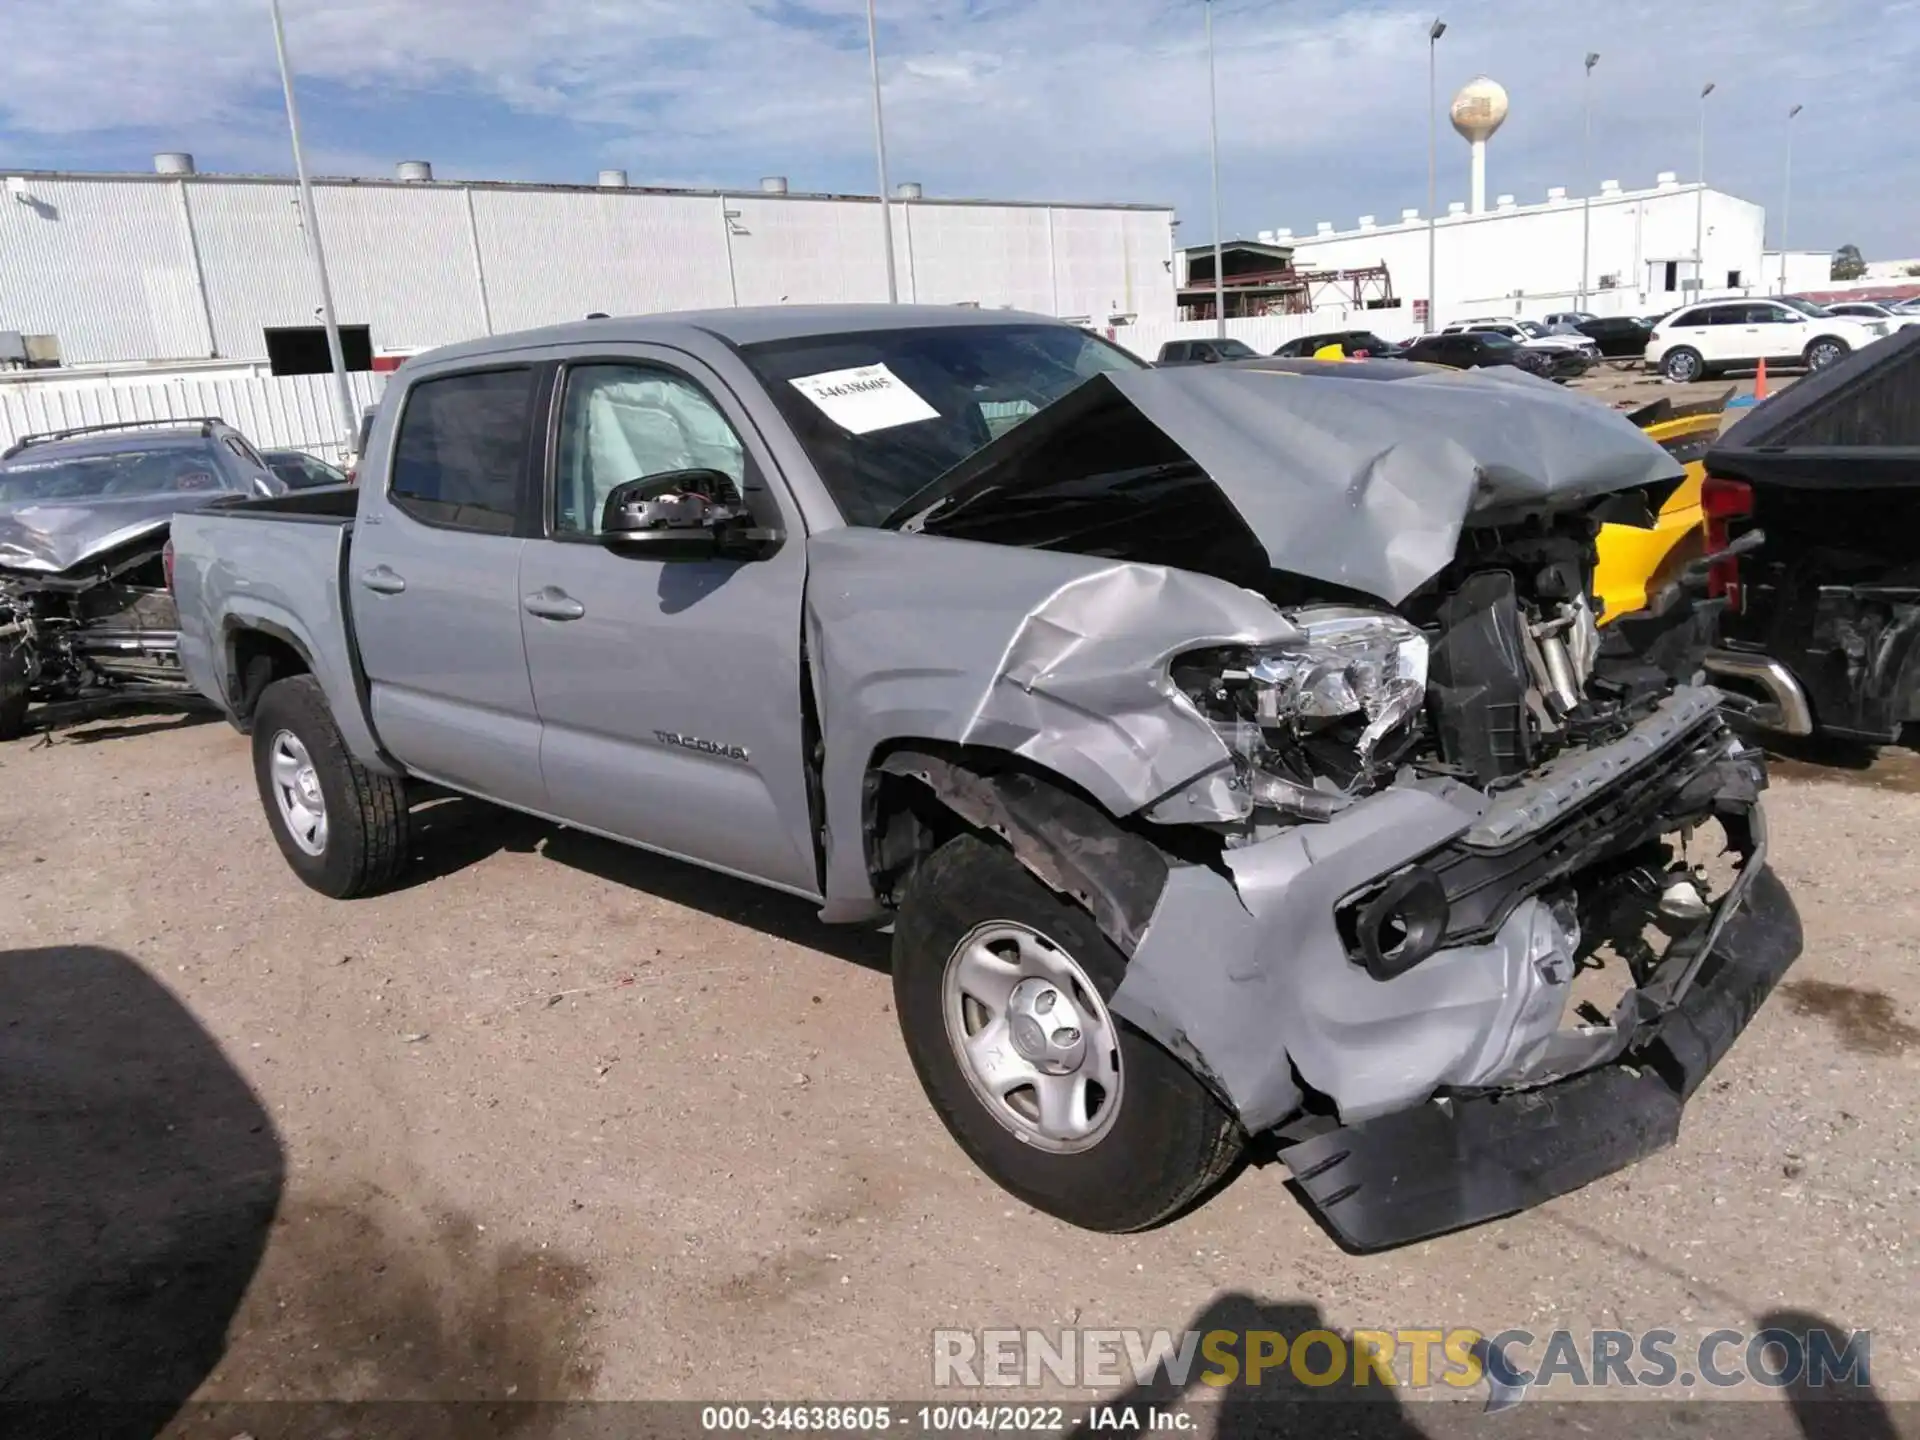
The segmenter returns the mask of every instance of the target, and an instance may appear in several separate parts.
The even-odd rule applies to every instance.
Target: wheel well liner
[[[254,620],[231,626],[227,632],[228,688],[232,712],[243,728],[250,720],[259,698],[269,684],[294,675],[315,673],[311,657],[295,636],[269,621]]]
[[[869,771],[866,802],[867,848],[877,894],[897,887],[897,878],[928,852],[926,826],[906,805],[888,799],[887,776],[916,781],[947,811],[967,825],[998,838],[1033,875],[1050,888],[1082,905],[1121,952],[1131,957],[1157,905],[1169,873],[1170,857],[1148,838],[1131,831],[1091,801],[1015,757],[998,752],[932,745],[891,751]]]

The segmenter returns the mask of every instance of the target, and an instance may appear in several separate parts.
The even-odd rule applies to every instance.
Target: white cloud
[[[1645,184],[1657,169],[1694,170],[1697,86],[1710,77],[1708,171],[1717,184],[1777,206],[1785,107],[1798,100],[1794,232],[1801,241],[1920,251],[1920,161],[1908,143],[1920,120],[1920,0],[1692,0],[1684,7],[1644,0],[1580,6],[1496,0],[1383,0],[1340,6],[1217,0],[1219,78],[1229,227],[1245,231],[1425,204],[1427,25],[1436,2],[1451,26],[1439,49],[1442,94],[1481,70],[1499,77],[1514,96],[1514,113],[1494,146],[1492,185],[1528,198],[1555,183],[1580,188],[1580,56],[1596,48],[1594,176]],[[498,109],[502,124],[394,136],[395,150],[425,151],[449,173],[495,174],[507,155],[530,178],[575,178],[603,160],[648,179],[670,175],[734,184],[782,170],[803,186],[860,184],[870,165],[863,0],[284,0],[299,73],[343,89],[355,113],[309,104],[311,143],[323,167],[381,168],[382,114],[399,100],[415,122],[436,97]],[[1189,240],[1205,239],[1207,115],[1199,0],[880,0],[895,170],[937,193],[1168,201],[1182,208]],[[0,59],[0,140],[18,164],[39,152],[138,155],[142,148],[186,145],[253,166],[285,163],[265,0],[40,0],[10,7]],[[531,163],[511,142],[515,115],[577,139]],[[1442,201],[1464,190],[1464,153],[1442,124]]]

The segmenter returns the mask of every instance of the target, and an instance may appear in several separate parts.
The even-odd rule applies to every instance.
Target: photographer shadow
[[[157,1434],[201,1384],[225,1352],[227,1329],[261,1259],[282,1192],[286,1168],[278,1136],[261,1102],[212,1038],[174,996],[126,954],[96,946],[0,950],[0,1433],[125,1440]]]

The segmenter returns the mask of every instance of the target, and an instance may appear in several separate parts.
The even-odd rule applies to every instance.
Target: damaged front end
[[[28,704],[42,705],[41,717],[51,719],[70,708],[86,709],[107,701],[175,700],[191,694],[177,657],[177,614],[165,573],[165,529],[135,538],[56,573],[0,567],[0,738],[21,727]]]
[[[1618,417],[1548,386],[1385,372],[1363,381],[1246,368],[1209,376],[1174,370],[1093,383],[1003,438],[902,513],[905,535],[813,539],[810,637],[824,695],[828,792],[854,763],[869,776],[866,872],[874,895],[893,896],[940,831],[893,819],[882,781],[909,776],[1092,915],[1128,962],[1110,1009],[1191,1067],[1253,1133],[1273,1132],[1309,1200],[1351,1246],[1375,1249],[1489,1219],[1581,1184],[1673,1140],[1679,1107],[1799,953],[1798,917],[1765,865],[1764,768],[1688,665],[1668,667],[1602,647],[1593,580],[1601,514],[1625,491],[1651,503],[1680,476],[1671,458]],[[976,616],[986,567],[1013,624],[953,624],[947,613]],[[901,614],[927,615],[941,658],[902,643]],[[912,735],[915,750],[866,768],[891,735]],[[895,554],[917,535],[995,545],[935,545]],[[839,856],[829,801],[829,894]]]

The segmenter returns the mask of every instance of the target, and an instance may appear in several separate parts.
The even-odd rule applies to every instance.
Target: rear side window
[[[400,423],[391,472],[390,496],[400,509],[428,524],[495,534],[514,532],[523,486],[534,379],[532,369],[517,368],[456,375],[420,382],[410,389]]]

